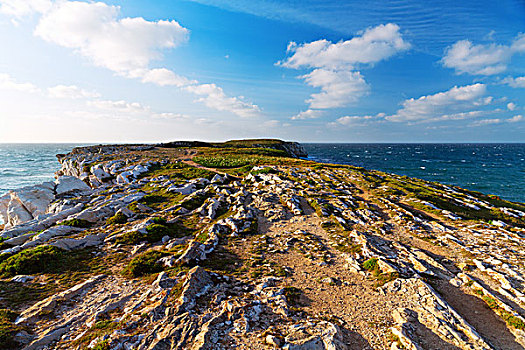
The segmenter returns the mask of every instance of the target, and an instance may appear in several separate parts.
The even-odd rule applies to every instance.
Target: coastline
[[[525,256],[520,255],[525,237],[525,205],[451,186],[351,166],[317,163],[297,157],[305,153],[297,147],[274,147],[282,141],[254,140],[216,145],[172,145],[167,147],[117,145],[84,147],[58,157],[61,164],[57,181],[40,185],[11,197],[21,205],[9,208],[8,227],[0,233],[0,306],[17,315],[7,322],[13,330],[8,333],[14,349],[52,347],[60,349],[102,346],[160,348],[166,339],[176,348],[226,348],[241,347],[261,349],[276,345],[299,349],[311,343],[342,350],[358,336],[358,346],[385,349],[395,346],[485,349],[496,343],[498,348],[514,349],[525,345],[525,319],[519,309],[523,303],[520,280],[525,281]],[[479,313],[477,318],[469,317],[472,307]],[[181,337],[182,329],[194,329]]]

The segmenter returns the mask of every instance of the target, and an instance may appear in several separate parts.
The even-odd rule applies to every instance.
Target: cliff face
[[[32,218],[26,222],[12,222],[0,235],[4,239],[0,244],[0,349],[259,349],[522,349],[525,345],[525,269],[523,247],[525,232],[525,205],[445,185],[346,166],[325,165],[285,156],[268,148],[289,152],[289,156],[302,156],[297,144],[285,143],[286,149],[270,147],[264,139],[265,150],[239,145],[239,141],[203,147],[101,146],[81,148],[59,158],[62,165],[56,183],[44,185],[47,196],[38,197],[37,188],[9,194],[9,203],[16,198]],[[45,199],[38,214],[30,204],[32,196]]]

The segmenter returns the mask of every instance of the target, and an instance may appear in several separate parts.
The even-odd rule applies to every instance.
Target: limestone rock
[[[55,181],[56,185],[56,194],[57,196],[77,191],[84,192],[88,192],[92,189],[83,181],[76,177],[72,176],[61,176]]]

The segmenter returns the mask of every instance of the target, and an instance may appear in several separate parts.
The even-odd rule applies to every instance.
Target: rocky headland
[[[60,165],[55,181],[19,189],[0,197],[0,214],[6,224],[0,232],[0,349],[296,349],[525,349],[525,205],[456,187],[349,166],[316,163],[301,158],[307,155],[299,144],[273,140],[239,140],[222,143],[176,142],[154,145],[106,145],[77,148],[67,155],[57,155]]]

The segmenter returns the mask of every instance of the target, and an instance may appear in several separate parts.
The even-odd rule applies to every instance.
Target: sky
[[[425,1],[403,0],[384,1],[284,0],[162,0],[136,1],[0,0],[0,142],[59,142],[88,143],[155,142],[179,140],[217,141],[244,138],[267,137],[309,142],[525,142],[525,4],[524,0],[476,1]]]

